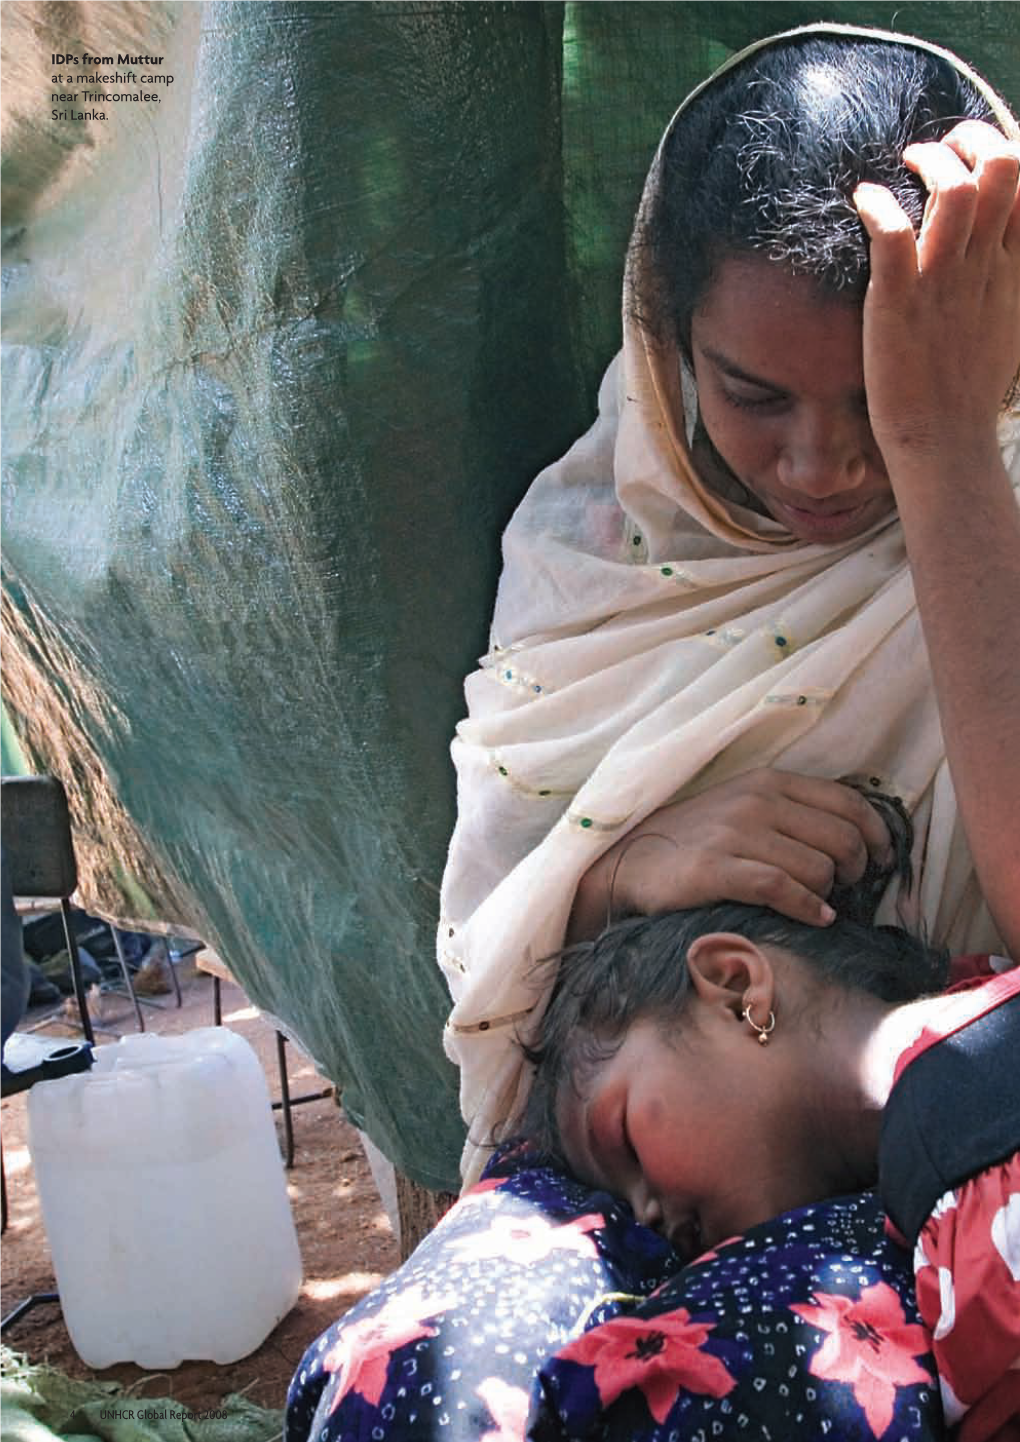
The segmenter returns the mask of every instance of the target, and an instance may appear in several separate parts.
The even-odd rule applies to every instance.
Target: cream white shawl
[[[689,451],[697,398],[675,352],[663,355],[625,315],[623,343],[600,388],[598,420],[564,457],[538,477],[505,532],[504,561],[488,653],[466,683],[469,712],[451,747],[458,775],[458,818],[442,888],[439,958],[455,1002],[445,1033],[446,1050],[461,1068],[461,1102],[470,1133],[462,1164],[466,1184],[476,1179],[491,1143],[519,1112],[528,1084],[517,1043],[546,997],[534,974],[535,963],[561,947],[578,880],[604,850],[656,809],[760,765],[828,777],[856,776],[902,799],[915,820],[917,886],[907,899],[888,893],[882,911],[889,918],[896,907],[953,950],[1003,949],[979,891],[950,778],[901,528],[893,515],[862,536],[838,545],[800,543],[778,523],[715,494],[697,477]],[[1002,422],[1007,462],[1020,489],[1016,420]],[[658,177],[658,156],[645,188],[645,205]],[[1005,123],[1017,130],[1002,101],[991,95]]]

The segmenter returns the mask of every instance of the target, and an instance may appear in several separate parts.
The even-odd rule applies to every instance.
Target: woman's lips
[[[854,533],[869,507],[869,500],[861,501],[855,505],[836,510],[825,511],[799,507],[786,502],[773,499],[771,504],[779,514],[777,518],[785,521],[796,534],[804,538],[831,539],[841,539]]]

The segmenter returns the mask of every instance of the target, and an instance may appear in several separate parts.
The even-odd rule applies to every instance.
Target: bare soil
[[[263,1407],[282,1408],[288,1384],[306,1346],[398,1265],[398,1247],[355,1130],[346,1122],[334,1096],[296,1106],[293,1114],[296,1159],[287,1181],[304,1265],[304,1283],[296,1306],[255,1353],[225,1368],[204,1362],[186,1362],[171,1373],[149,1374],[129,1363],[94,1372],[76,1355],[56,1305],[37,1306],[4,1334],[4,1342],[34,1363],[47,1362],[73,1377],[118,1380],[140,1397],[170,1397],[190,1411],[213,1410],[227,1394],[240,1392]],[[2,1249],[3,1315],[32,1293],[56,1290],[48,1244],[43,1230],[27,1141],[27,1093],[2,1101],[2,1133],[9,1213]],[[147,1030],[172,1034],[213,1024],[212,977],[185,965],[178,967],[183,1004],[178,1010],[172,991],[143,1006]],[[234,984],[222,983],[222,1021],[245,1036],[259,1054],[274,1098],[280,1096],[274,1029]],[[100,1045],[138,1030],[129,999],[105,992],[93,1017]],[[291,1097],[321,1090],[326,1085],[300,1051],[287,1045]],[[54,1020],[36,1033],[79,1037],[79,1028]],[[82,1218],[82,1241],[88,1246],[88,1218]],[[283,1149],[281,1112],[274,1112]],[[33,1025],[32,1013],[22,1025]]]

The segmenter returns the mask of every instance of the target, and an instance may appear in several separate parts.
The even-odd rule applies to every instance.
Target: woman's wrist
[[[997,445],[947,445],[936,454],[900,453],[886,463],[913,568],[917,562],[917,546],[972,561],[974,543],[983,544],[985,537],[995,549],[1002,539],[998,529],[1004,524],[1011,533],[1016,503],[1013,486]]]
[[[595,861],[579,881],[568,924],[566,940],[568,945],[594,939],[609,923],[611,911],[614,920],[639,911],[634,896],[629,893],[622,880],[623,869],[620,865],[621,850],[632,838],[630,834]]]
[[[606,919],[608,889],[603,878],[601,864],[604,858],[600,858],[582,877],[578,884],[569,918],[565,940],[568,946],[594,939],[604,927]]]
[[[981,426],[969,431],[959,428],[941,434],[934,433],[923,444],[919,440],[886,442],[881,447],[889,478],[898,504],[920,489],[928,501],[956,503],[974,495],[967,484],[968,478],[987,476],[992,484],[1009,483],[1002,460],[996,427]]]

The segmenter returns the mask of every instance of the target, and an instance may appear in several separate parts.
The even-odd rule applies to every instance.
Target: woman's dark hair
[[[651,917],[631,917],[610,926],[594,941],[569,948],[556,959],[558,970],[554,990],[533,1042],[522,1049],[536,1070],[520,1134],[547,1158],[563,1162],[556,1113],[563,1086],[582,1087],[591,1070],[616,1052],[630,1026],[650,1017],[668,1028],[683,1012],[692,989],[686,959],[690,947],[700,936],[732,931],[762,947],[780,948],[809,964],[822,980],[892,1002],[904,1002],[944,989],[948,974],[948,953],[934,950],[899,927],[869,925],[842,917],[824,929],[790,919],[764,907],[729,902]]]
[[[796,272],[814,277],[826,293],[861,299],[869,277],[868,238],[851,200],[857,184],[866,180],[889,187],[918,230],[928,192],[902,162],[902,151],[911,142],[940,139],[965,118],[997,122],[989,102],[970,81],[941,56],[906,45],[848,37],[804,37],[763,49],[709,87],[680,115],[664,145],[660,186],[647,212],[638,221],[633,244],[648,253],[632,303],[633,314],[660,342],[675,341],[690,360],[691,319],[722,261],[736,253],[758,252]]]

